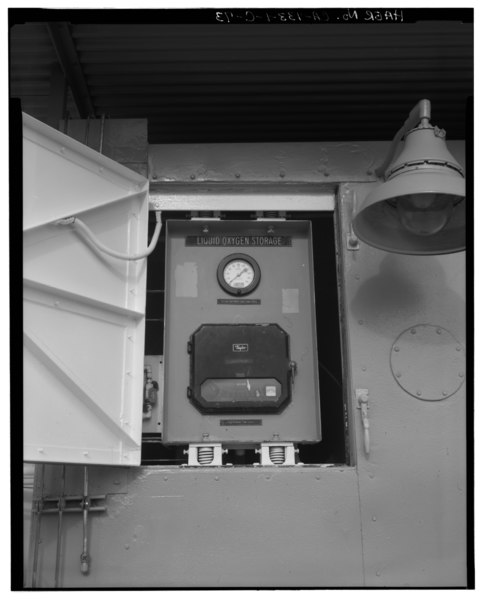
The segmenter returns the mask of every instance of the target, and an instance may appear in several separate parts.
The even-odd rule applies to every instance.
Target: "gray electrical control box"
[[[165,363],[163,441],[168,444],[207,442],[223,442],[227,447],[276,441],[291,442],[319,442],[321,433],[313,278],[313,264],[310,221],[167,221],[166,236]]]

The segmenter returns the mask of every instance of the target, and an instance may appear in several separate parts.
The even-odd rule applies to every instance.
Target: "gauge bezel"
[[[261,270],[256,260],[252,257],[243,253],[236,253],[225,256],[219,264],[217,270],[217,276],[218,282],[221,288],[230,295],[239,296],[247,295],[253,292],[259,285],[261,278]],[[248,263],[254,271],[254,277],[252,282],[245,288],[235,288],[229,285],[225,280],[223,274],[226,267],[229,263],[236,260],[242,260]]]

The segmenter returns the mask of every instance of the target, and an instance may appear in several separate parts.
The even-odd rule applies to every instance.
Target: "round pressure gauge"
[[[223,259],[218,266],[217,274],[218,282],[223,289],[230,294],[235,295],[245,295],[251,293],[259,284],[261,276],[260,268],[257,262],[251,257],[245,254],[231,254]]]

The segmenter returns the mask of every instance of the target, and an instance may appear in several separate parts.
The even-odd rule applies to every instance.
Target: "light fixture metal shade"
[[[464,251],[466,244],[465,213],[465,182],[461,167],[447,149],[443,131],[430,127],[409,132],[404,149],[389,170],[389,179],[370,192],[352,223],[355,235],[367,244],[389,252],[420,255],[444,254]],[[446,211],[447,219],[441,229],[433,233],[422,235],[407,228],[401,218],[402,206],[409,201],[422,206],[428,205],[435,199]]]

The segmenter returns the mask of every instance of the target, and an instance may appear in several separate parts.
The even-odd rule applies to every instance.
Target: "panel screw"
[[[153,181],[154,180],[158,179],[158,175],[157,174],[153,174],[152,177]]]
[[[235,176],[238,180],[240,177],[240,173],[235,173]]]
[[[416,334],[416,329],[414,328],[411,329],[411,334]]]
[[[367,369],[367,368],[364,364],[361,368],[361,369],[364,373]]]
[[[456,346],[456,351],[458,351],[458,353],[461,349],[462,348],[458,346],[457,348]]]
[[[363,320],[359,320],[358,322],[361,326],[364,322]]]
[[[447,396],[449,394],[445,391],[443,391],[442,394],[443,396]]]
[[[437,334],[441,334],[441,329],[437,329]]]
[[[376,517],[374,515],[372,518],[373,523],[374,522],[376,521]]]
[[[280,172],[280,177],[283,178],[285,177],[285,172],[283,171]]]
[[[421,396],[422,395],[421,391],[417,390],[419,391],[416,392],[417,396]]]
[[[215,478],[215,481],[217,481],[219,480],[219,476],[215,476],[214,480]]]
[[[194,180],[196,178],[195,174],[191,174],[190,177],[191,180]]]
[[[397,378],[400,378],[402,374],[399,372],[397,372],[396,375]]]
[[[395,346],[394,349],[395,352],[399,352],[400,348],[397,346]]]

